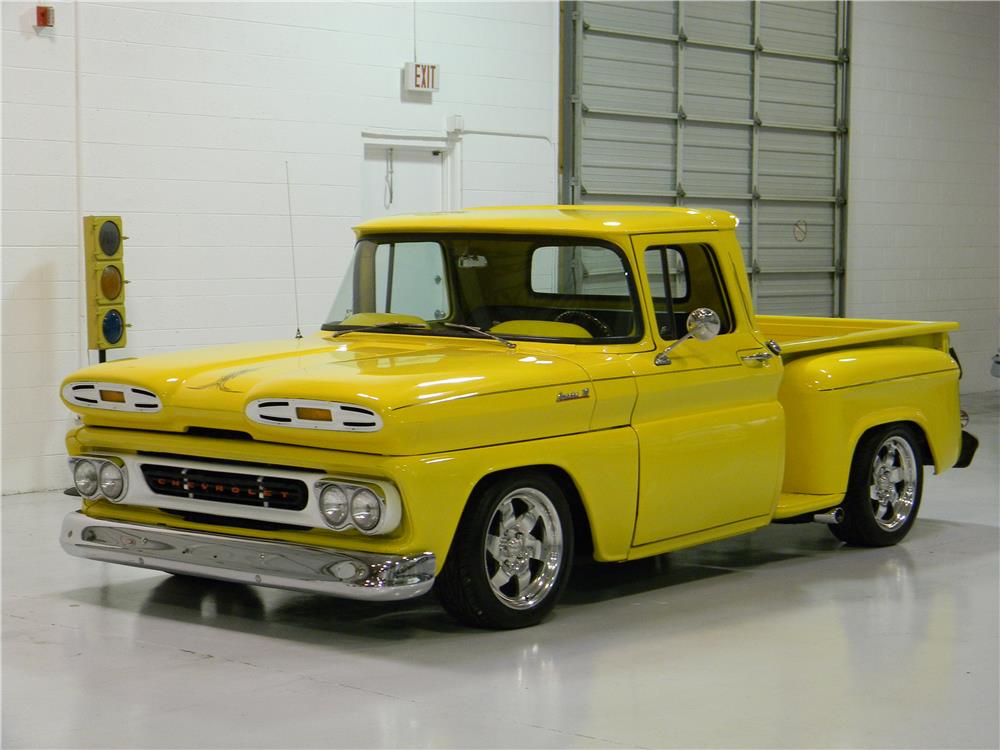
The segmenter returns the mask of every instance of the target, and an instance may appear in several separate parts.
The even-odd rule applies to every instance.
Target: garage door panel
[[[749,194],[751,187],[751,131],[747,128],[737,126],[686,124],[684,130],[684,190],[695,195],[708,193],[721,194]]]
[[[674,3],[661,2],[657,3],[648,2],[630,3],[608,2],[588,2],[583,4],[583,17],[586,24],[597,28],[667,37],[676,33],[676,11]]]
[[[583,76],[582,97],[590,109],[633,112],[642,114],[663,115],[676,111],[677,104],[674,83],[676,79],[676,50],[653,42],[595,36],[588,42],[587,53],[581,58],[581,71]]]
[[[746,119],[752,117],[752,85],[751,54],[737,51],[690,47],[685,50],[684,71],[684,110],[688,115],[721,118]]]
[[[800,2],[776,2],[770,0],[761,4],[761,39],[767,48],[822,55],[836,55],[837,3],[816,1]]]
[[[637,192],[643,195],[665,197],[675,186],[676,130],[673,122],[631,119],[621,116],[604,116],[590,115],[583,123],[582,158],[580,173],[582,188],[592,195],[621,197]]]
[[[762,276],[757,284],[758,292],[756,311],[762,314],[783,314],[829,316],[834,315],[834,298],[831,290],[830,273],[814,273],[812,274],[779,274]]]
[[[747,45],[753,43],[752,20],[753,5],[748,2],[729,2],[725,1],[713,2],[688,1],[684,3],[684,29],[689,39],[722,43]]]
[[[834,207],[829,204],[797,202],[778,202],[766,201],[761,204],[757,215],[758,243],[758,262],[765,272],[779,271],[800,268],[832,268],[835,263],[833,250],[835,214]]]
[[[833,197],[835,188],[835,142],[833,134],[820,132],[808,133],[798,133],[781,130],[766,130],[761,133],[759,142],[760,164],[759,189],[762,195],[789,196]]]
[[[836,80],[836,65],[832,63],[793,59],[770,58],[762,63],[760,77],[760,116],[766,121],[793,124],[831,127],[835,125]]]
[[[651,168],[645,169],[632,169],[616,167],[590,167],[585,170],[582,182],[582,187],[585,194],[612,197],[632,195],[667,198],[674,182],[675,174],[673,170]]]
[[[583,70],[587,80],[587,87],[601,86],[615,90],[630,91],[634,90],[649,92],[651,97],[661,101],[666,101],[665,94],[670,94],[669,104],[673,104],[674,82],[676,75],[674,60],[624,61],[585,58]],[[585,88],[584,95],[588,95]]]

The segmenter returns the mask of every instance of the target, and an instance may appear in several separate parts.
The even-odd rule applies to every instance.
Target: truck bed
[[[783,358],[788,359],[802,354],[841,348],[874,345],[891,345],[924,346],[947,351],[947,333],[958,329],[958,324],[953,322],[936,322],[869,319],[758,315],[756,319],[760,330],[766,337],[774,340],[781,346]]]

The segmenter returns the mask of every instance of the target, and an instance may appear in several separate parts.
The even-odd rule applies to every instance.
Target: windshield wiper
[[[461,324],[445,322],[440,324],[449,329],[461,330],[474,333],[479,335],[499,342],[503,344],[508,348],[512,349],[516,348],[516,344],[506,339],[477,327]]]
[[[367,326],[350,327],[345,330],[333,331],[331,338],[352,332],[360,332],[376,330],[397,329],[406,329],[429,330],[429,326],[425,324],[389,321]]]

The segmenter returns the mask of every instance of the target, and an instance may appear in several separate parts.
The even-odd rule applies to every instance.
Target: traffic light
[[[85,262],[86,272],[88,348],[101,350],[124,347],[126,342],[125,290],[124,263],[124,239],[121,216],[89,216],[84,218]]]

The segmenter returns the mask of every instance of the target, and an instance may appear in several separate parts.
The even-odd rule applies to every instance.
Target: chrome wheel
[[[878,527],[886,531],[894,531],[906,523],[911,514],[916,496],[918,477],[917,461],[911,446],[906,440],[898,436],[892,436],[885,439],[876,450],[872,461],[869,493],[874,519]]]
[[[511,491],[501,498],[487,526],[484,548],[486,572],[492,592],[501,603],[515,610],[531,609],[548,596],[557,580],[563,560],[563,535],[559,516],[550,498],[539,490],[531,487],[523,487]]]
[[[870,429],[859,440],[852,463],[847,489],[842,506],[844,514],[842,522],[829,526],[829,531],[842,541],[855,546],[883,547],[894,545],[907,536],[917,519],[922,493],[923,465],[923,438],[917,427],[904,423],[896,423]]]
[[[551,612],[567,582],[572,568],[574,549],[574,519],[563,487],[548,474],[531,469],[505,471],[483,482],[472,494],[462,516],[444,565],[435,582],[435,589],[446,610],[459,621],[478,627],[511,629],[537,625]]]

